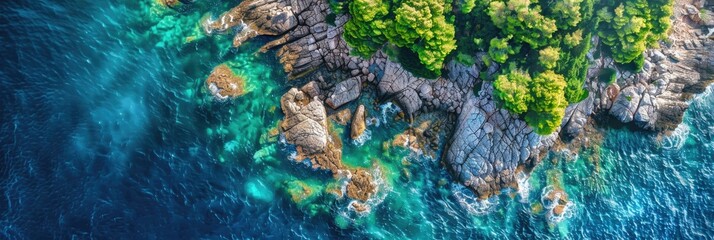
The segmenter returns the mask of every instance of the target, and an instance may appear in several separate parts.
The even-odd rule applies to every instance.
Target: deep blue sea
[[[279,98],[290,86],[272,52],[255,55],[255,49],[270,38],[259,38],[239,49],[229,50],[230,38],[202,36],[198,23],[205,14],[217,14],[237,5],[239,1],[204,1],[196,6],[176,10],[164,9],[153,0],[5,1],[0,9],[0,239],[225,239],[248,238],[456,238],[575,238],[710,239],[714,237],[714,99],[711,89],[694,99],[683,123],[672,136],[662,138],[624,129],[607,130],[603,144],[593,153],[567,157],[554,154],[537,167],[529,179],[523,179],[521,191],[479,202],[456,184],[443,184],[449,177],[436,160],[403,157],[411,163],[400,171],[411,171],[408,181],[398,177],[386,181],[383,196],[366,217],[345,214],[345,202],[326,203],[328,213],[313,214],[292,202],[281,187],[285,181],[301,180],[317,182],[330,180],[329,174],[289,161],[290,148],[278,143],[267,143],[261,136],[280,121]],[[249,93],[231,102],[213,102],[205,91],[204,81],[214,66],[226,62],[247,79]],[[386,166],[397,166],[403,155],[367,155],[405,127],[399,123],[370,126],[372,144],[345,147],[346,161],[369,166],[374,157]],[[543,207],[542,197],[555,185],[568,193],[570,203],[564,219],[552,219]]]

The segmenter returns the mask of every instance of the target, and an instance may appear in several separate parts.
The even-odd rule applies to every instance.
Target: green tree
[[[539,51],[539,64],[546,69],[551,69],[555,68],[560,57],[560,49],[555,47],[547,47]]]
[[[456,48],[455,31],[454,25],[447,20],[447,6],[450,12],[450,1],[442,0],[413,0],[409,1],[385,0],[352,0],[349,5],[350,19],[345,25],[344,37],[348,44],[354,49],[354,53],[366,58],[370,56],[388,42],[396,46],[409,49],[418,55],[423,67],[434,73],[440,73],[445,58]]]
[[[529,44],[532,48],[536,49],[541,47],[547,45],[549,40],[557,30],[556,23],[553,19],[545,18],[541,13],[540,6],[536,5],[537,1],[523,0],[509,0],[503,1],[493,0],[489,6],[488,13],[494,25],[503,31],[504,35],[512,35],[515,40]]]
[[[603,43],[610,47],[613,59],[619,63],[629,63],[635,61],[635,66],[640,66],[644,59],[643,53],[647,46],[655,45],[658,40],[663,39],[670,26],[669,16],[673,13],[671,9],[673,4],[671,0],[656,0],[652,1],[642,0],[627,0],[619,2],[603,1],[602,7],[598,12],[598,17],[601,21],[598,33]]]
[[[530,91],[532,99],[528,105],[528,110],[525,119],[529,126],[533,127],[535,132],[542,135],[546,135],[551,133],[557,129],[561,123],[567,103],[564,95],[564,91],[566,84],[564,77],[552,71],[546,71],[535,76],[532,80],[530,86]]]
[[[509,55],[513,55],[513,54],[517,53],[517,49],[511,47],[508,42],[511,38],[510,36],[505,38],[494,38],[490,40],[489,48],[488,53],[489,57],[494,61],[498,63],[505,63],[507,60]]]
[[[529,87],[531,80],[530,74],[520,70],[509,71],[508,74],[499,75],[494,83],[494,94],[499,101],[503,103],[503,107],[513,113],[520,114],[525,113],[528,109],[528,103],[532,102]]]
[[[353,52],[358,55],[366,58],[370,56],[380,48],[387,41],[383,34],[387,27],[383,18],[389,13],[389,0],[352,0],[349,5],[349,11],[352,17],[345,25],[343,35],[347,43],[353,48]]]

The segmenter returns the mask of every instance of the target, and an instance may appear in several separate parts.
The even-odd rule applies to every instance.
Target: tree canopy
[[[636,71],[644,64],[643,51],[665,38],[670,25],[673,0],[346,0],[351,19],[345,25],[345,39],[357,55],[368,57],[386,45],[410,53],[401,55],[419,59],[419,66],[404,67],[408,69],[420,69],[432,73],[430,77],[439,76],[444,62],[452,58],[467,64],[474,64],[476,60],[481,60],[487,65],[494,63],[506,67],[490,79],[487,75],[482,75],[485,81],[493,81],[494,95],[504,108],[523,117],[539,134],[547,134],[558,128],[566,105],[581,101],[589,95],[583,87],[590,63],[587,56],[591,52],[593,36],[598,36],[602,43],[600,48],[618,63],[632,65]],[[488,53],[480,59],[475,58],[479,52]],[[406,60],[401,64],[411,64]]]

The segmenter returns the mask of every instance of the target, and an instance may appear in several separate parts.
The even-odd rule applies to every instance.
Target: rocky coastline
[[[585,87],[590,93],[588,98],[567,108],[560,129],[547,136],[538,135],[518,116],[498,107],[493,94],[493,87],[482,74],[493,75],[500,69],[496,63],[486,67],[481,61],[469,67],[452,60],[445,64],[443,77],[428,79],[415,76],[381,51],[368,60],[349,55],[350,49],[342,37],[343,27],[349,15],[335,15],[333,25],[328,20],[331,10],[326,0],[247,0],[220,16],[201,23],[207,34],[234,34],[233,46],[237,47],[254,37],[263,35],[276,37],[261,48],[261,53],[274,49],[294,87],[283,95],[280,102],[285,117],[279,127],[287,142],[297,147],[299,162],[309,158],[313,167],[328,170],[338,179],[346,179],[346,196],[356,201],[353,205],[355,209],[367,209],[363,204],[377,191],[370,170],[346,168],[341,162],[342,140],[330,132],[327,118],[335,118],[366,91],[375,91],[379,101],[392,101],[400,107],[406,121],[415,122],[435,114],[453,120],[450,127],[438,129],[445,137],[440,159],[453,178],[470,189],[481,198],[488,198],[506,188],[518,188],[517,174],[531,171],[556,146],[578,148],[591,138],[596,139],[591,128],[608,128],[614,123],[657,134],[668,134],[680,124],[691,97],[702,92],[714,79],[714,20],[713,5],[704,1],[678,0],[675,4],[672,31],[668,40],[658,49],[646,50],[644,70],[634,73],[617,67],[612,59],[600,53],[597,36],[592,39],[594,46],[588,56],[591,62]],[[347,111],[352,117],[339,117],[351,122],[351,139],[356,139],[366,131],[364,105]],[[598,77],[606,69],[613,69],[617,77],[614,83],[603,82]],[[429,131],[417,131],[420,139]]]

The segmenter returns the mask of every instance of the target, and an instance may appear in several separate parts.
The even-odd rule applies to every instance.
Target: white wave
[[[680,123],[677,127],[672,133],[671,135],[663,137],[661,143],[662,148],[668,150],[678,150],[683,147],[686,140],[689,136],[690,132],[690,127],[684,123]]]
[[[401,110],[397,105],[396,105],[391,102],[387,102],[387,103],[380,105],[382,120],[382,122],[387,122],[387,119],[396,114],[402,111]]]
[[[556,224],[566,219],[570,218],[574,216],[575,208],[575,203],[571,201],[566,201],[566,204],[564,206],[563,212],[560,216],[553,213],[554,208],[558,206],[561,199],[566,198],[566,196],[564,196],[559,192],[555,193],[552,200],[547,197],[554,191],[554,187],[551,185],[544,187],[541,196],[541,203],[546,211],[546,218],[549,223]]]
[[[500,203],[498,197],[496,196],[483,200],[478,198],[473,192],[462,185],[457,183],[452,183],[451,185],[452,193],[458,204],[465,210],[470,214],[474,215],[481,216],[491,213]]]
[[[354,139],[353,138],[352,143],[357,146],[361,146],[369,140],[370,140],[372,135],[371,131],[367,129],[367,130],[364,131],[362,135],[358,136],[357,139]]]
[[[527,203],[529,198],[529,193],[531,189],[531,188],[528,175],[523,172],[519,172],[516,176],[516,178],[518,186],[518,190],[517,192],[521,199],[519,201],[522,203]]]

